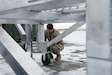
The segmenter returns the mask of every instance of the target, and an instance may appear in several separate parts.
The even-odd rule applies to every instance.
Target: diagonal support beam
[[[15,24],[16,27],[21,35],[26,35],[26,34],[22,26],[20,25],[22,24]]]
[[[15,25],[21,36],[21,41],[25,41],[26,39],[26,33],[22,26],[20,25],[22,24],[15,24]]]
[[[67,7],[72,6],[74,6],[74,4],[83,3],[86,1],[84,0],[42,0],[41,2],[41,0],[33,2],[28,2],[28,0],[11,0],[13,1],[7,0],[0,0],[0,8],[1,6],[0,10],[0,14],[4,14],[16,12],[26,10],[34,10],[38,11],[49,10],[54,9]]]
[[[76,30],[80,27],[86,23],[84,22],[81,22],[77,23],[72,26],[61,34],[59,35],[55,38],[54,39],[47,43],[47,47],[51,46],[53,44],[58,42],[65,37],[71,33]]]
[[[0,52],[4,58],[5,58],[9,65],[10,65],[17,75],[46,75],[44,71],[29,57],[31,56],[28,56],[20,46],[11,38],[3,28],[0,28]]]

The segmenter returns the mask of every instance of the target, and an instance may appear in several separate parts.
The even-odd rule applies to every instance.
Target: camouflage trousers
[[[51,52],[55,54],[60,54],[60,50],[61,52],[64,48],[65,47],[61,44],[56,44],[52,46],[51,47]]]

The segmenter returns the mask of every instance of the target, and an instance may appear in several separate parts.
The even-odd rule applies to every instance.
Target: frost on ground
[[[16,75],[14,72],[7,63],[5,59],[0,55],[0,75]]]
[[[40,67],[42,67],[43,70],[49,75],[87,75],[86,72],[86,46],[85,48],[86,40],[86,32],[84,31],[74,31],[74,32],[62,40],[64,40],[64,43],[65,47],[63,51],[61,51],[62,59],[58,62],[57,62],[53,59],[52,61],[51,59],[51,64],[47,65],[49,66],[44,66],[41,61],[41,57],[42,53],[34,53],[33,56],[36,63],[38,63]],[[6,62],[3,58],[4,57],[0,56],[0,75],[17,75],[14,72]],[[54,54],[54,58],[56,57]],[[27,52],[28,54],[30,53],[28,52]]]
[[[44,66],[41,61],[41,57],[42,53],[38,54],[34,54],[35,59],[36,61],[43,69],[48,75],[87,75],[86,72],[86,50],[85,52],[86,48],[85,46],[86,42],[86,32],[84,31],[74,31],[74,32],[62,40],[64,40],[64,45],[65,47],[63,51],[61,51],[62,58],[61,61],[57,62],[53,59],[52,61],[51,59],[51,64],[48,66]],[[54,58],[56,57],[54,54]]]

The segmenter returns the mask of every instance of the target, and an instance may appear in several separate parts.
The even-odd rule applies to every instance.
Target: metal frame
[[[59,35],[55,38],[54,39],[47,43],[47,47],[51,46],[53,44],[58,42],[65,37],[71,33],[76,30],[80,27],[86,23],[84,22],[81,22],[77,23],[72,26],[61,34]]]
[[[41,0],[33,2],[28,2],[28,0],[21,0],[23,1],[19,0],[14,0],[10,1],[4,0],[0,0],[1,5],[0,6],[1,7],[0,10],[0,14],[4,14],[16,12],[26,10],[34,10],[38,11],[49,10],[53,9],[66,7],[73,6],[74,6],[74,4],[84,3],[86,1],[84,0],[68,0],[70,1],[66,0],[46,0],[48,1],[44,0],[40,1]]]
[[[15,24],[15,25],[18,30],[21,36],[22,35],[26,35],[26,33],[21,25],[22,24]]]
[[[47,47],[54,43],[58,42],[61,39],[73,31],[78,27],[80,27],[83,23],[81,24],[79,23],[85,20],[85,10],[88,10],[86,11],[87,17],[86,15],[87,25],[87,33],[90,33],[88,34],[87,35],[87,55],[88,61],[87,65],[88,69],[88,74],[91,75],[112,75],[112,71],[111,73],[112,67],[112,61],[110,56],[112,56],[111,52],[111,18],[111,0],[88,0],[86,1],[87,5],[87,9],[79,10],[80,9],[76,10],[70,11],[72,10],[66,10],[66,6],[67,7],[71,7],[70,8],[76,5],[78,5],[85,2],[85,0],[10,0],[0,0],[0,22],[3,23],[23,23],[27,24],[50,23],[54,23],[71,22],[75,22],[73,21],[80,22],[75,26],[71,27],[71,28],[60,35],[47,44]],[[5,32],[0,27],[0,34],[2,34],[0,38],[0,52],[5,58],[8,62],[18,75],[17,69],[20,71],[21,71],[21,74],[20,75],[22,74],[27,75],[27,73],[31,72],[29,75],[42,75],[44,74],[39,73],[41,69],[35,64],[36,65],[33,65],[35,69],[27,70],[26,66],[24,65],[30,66],[27,64],[25,64],[21,66],[21,62],[25,63],[28,57],[28,59],[30,59],[30,62],[34,63],[27,55],[25,55],[21,48],[14,43],[13,40],[11,41],[8,40],[9,37],[6,37],[5,33],[1,33],[1,32]],[[20,57],[21,56],[17,54],[18,53],[20,53],[24,55],[21,60],[16,58]],[[9,59],[9,55],[14,57],[10,57],[15,59],[11,59],[18,62],[14,62],[7,59]],[[11,65],[12,62],[16,64],[16,65],[20,65],[17,67],[13,67],[13,65]],[[17,51],[12,51],[16,48],[13,46],[16,46]],[[57,10],[60,9],[65,9],[65,10]],[[43,32],[39,32],[39,34],[42,33],[43,35]],[[102,35],[103,41],[100,36]],[[7,40],[4,40],[4,36],[5,38]],[[21,61],[24,59],[25,59],[25,61]],[[46,11],[50,11],[51,12],[46,12]],[[93,32],[94,31],[93,35],[91,32]],[[96,34],[99,34],[97,37]],[[100,41],[99,43],[99,40],[96,39],[100,39]],[[34,73],[33,71],[37,70]],[[105,31],[104,33],[101,31]],[[8,45],[10,46],[12,47],[8,47]],[[104,42],[102,43],[101,43],[102,41]],[[106,66],[104,65],[105,63],[106,65]],[[43,39],[38,39],[41,40]],[[16,69],[13,68],[18,68]],[[32,74],[35,73],[37,74]],[[77,13],[78,11],[78,15]],[[97,60],[97,64],[96,62]],[[102,71],[103,69],[103,73]]]
[[[22,24],[15,24],[15,25],[21,36],[21,40],[22,42],[26,42],[26,33],[22,26],[20,25]]]
[[[46,23],[50,23],[48,22],[52,23],[56,23],[61,22],[59,23],[68,22],[75,22],[76,20],[76,22],[80,21],[78,22],[83,21],[84,21],[85,16],[85,12],[84,11],[80,13],[82,14],[74,14],[76,13],[72,14],[64,14],[53,12],[32,12],[28,11],[30,12],[26,11],[25,12],[11,13],[13,14],[0,15],[0,22],[5,23],[21,23],[34,24],[38,24],[39,22]]]
[[[10,65],[17,75],[38,75],[36,74],[41,75],[46,75],[42,69],[29,57],[31,56],[28,56],[20,46],[10,37],[11,36],[7,34],[7,31],[6,33],[2,27],[0,27],[0,36],[1,34],[0,41],[0,52],[4,58],[5,58],[9,65]]]
[[[80,6],[80,4],[85,2],[85,0],[11,0],[13,1],[5,0],[0,0],[0,21],[1,23],[16,24],[37,24],[42,23],[40,24],[51,23],[58,23],[73,22],[77,22],[77,24],[73,26],[63,33],[54,39],[46,45],[45,43],[42,43],[44,39],[43,33],[44,35],[43,29],[43,25],[38,25],[38,40],[40,47],[44,46],[43,45],[48,47],[49,46],[52,44],[57,42],[75,30],[83,24],[85,20],[85,8],[83,9],[79,9],[69,10],[67,9],[66,11],[66,7],[72,8],[70,7],[75,6]],[[9,64],[18,75],[35,75],[45,75],[45,74],[37,64],[28,56],[25,53],[22,49],[22,48],[17,45],[12,38],[8,35],[7,34],[1,27],[0,29],[0,33],[2,37],[0,37],[0,49],[2,49],[0,52],[8,62]],[[27,43],[29,40],[31,44],[31,28],[27,26],[24,27],[29,30],[26,33],[27,39]],[[11,56],[13,56],[10,58],[14,58],[12,60],[8,60],[10,55]],[[14,65],[18,65],[18,67],[15,67],[11,64],[14,63]],[[63,11],[58,10],[58,9],[62,8],[63,10]],[[53,9],[57,10],[55,12],[52,12]],[[30,67],[29,65],[27,62],[30,62]],[[19,69],[20,73],[20,74],[18,72]],[[50,12],[46,12],[49,11],[50,9]],[[42,48],[45,49],[46,47]],[[13,50],[18,49],[15,51]],[[22,55],[24,56],[19,56]],[[40,27],[40,31],[39,29]],[[41,33],[41,37],[40,35]],[[6,39],[8,40],[5,40]],[[15,61],[17,62],[14,62]],[[16,68],[18,69],[15,69]]]
[[[86,43],[87,47],[87,60],[88,58],[87,65],[87,74],[90,75],[112,75],[112,0],[87,0],[87,9],[86,14],[87,14],[86,18],[87,26],[87,39]]]

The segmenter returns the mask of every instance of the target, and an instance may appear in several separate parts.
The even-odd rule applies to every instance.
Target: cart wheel
[[[50,63],[50,57],[49,53],[45,53],[43,54],[41,59],[43,64],[45,65],[49,65]]]

